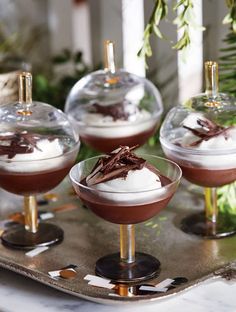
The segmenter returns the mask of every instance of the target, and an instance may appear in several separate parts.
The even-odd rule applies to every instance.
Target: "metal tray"
[[[203,197],[200,192],[188,190],[188,184],[182,184],[166,210],[150,220],[136,226],[136,250],[152,254],[161,261],[161,271],[159,277],[150,282],[155,284],[167,278],[184,277],[189,281],[164,293],[155,293],[146,295],[114,296],[109,295],[114,291],[88,285],[88,282],[83,279],[86,274],[94,274],[95,261],[100,257],[119,250],[119,226],[107,222],[97,217],[91,212],[82,206],[75,195],[69,193],[71,189],[69,183],[64,183],[59,189],[59,200],[46,206],[40,206],[44,210],[50,210],[58,206],[66,204],[74,204],[77,208],[73,210],[59,213],[49,221],[61,226],[65,233],[65,238],[62,243],[33,258],[27,257],[24,251],[12,250],[0,245],[0,266],[67,293],[95,302],[109,304],[122,304],[130,302],[153,301],[174,294],[213,276],[216,271],[224,274],[236,259],[236,252],[234,247],[236,243],[236,236],[215,240],[206,240],[183,233],[179,228],[179,222],[186,215],[202,208],[203,204]],[[78,265],[77,276],[73,279],[52,279],[47,272],[62,268],[70,264]],[[13,207],[21,209],[19,199]],[[7,202],[2,195],[1,199],[7,207]],[[12,203],[10,195],[9,208]]]

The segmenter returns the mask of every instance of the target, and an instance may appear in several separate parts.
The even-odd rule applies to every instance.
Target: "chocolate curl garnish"
[[[57,136],[49,135],[41,135],[29,133],[25,132],[27,131],[23,131],[21,132],[10,133],[6,135],[0,135],[0,155],[3,156],[5,155],[10,159],[14,158],[16,154],[24,154],[31,153],[36,149],[40,151],[42,150],[36,146],[38,141],[43,139],[47,139],[50,141],[54,140]]]
[[[183,125],[184,128],[190,131],[196,136],[200,138],[200,139],[188,145],[191,146],[196,146],[202,142],[203,141],[207,141],[213,138],[222,134],[223,134],[226,140],[228,139],[228,130],[232,128],[232,126],[225,128],[221,126],[214,123],[208,119],[198,119],[196,123],[202,127],[201,129],[197,129],[191,128],[187,126]]]
[[[112,117],[114,121],[119,120],[128,120],[130,113],[125,110],[125,106],[130,104],[126,101],[122,102],[109,105],[101,105],[98,103],[93,104],[92,107],[95,111],[97,113],[99,113],[105,116],[110,116]]]
[[[143,168],[146,164],[146,160],[135,155],[132,151],[136,146],[130,148],[126,146],[121,146],[116,152],[112,152],[108,155],[99,159],[95,166],[90,175],[87,176],[86,181],[87,186],[97,185],[96,184],[118,178],[126,178],[130,170],[139,170]]]
[[[1,156],[6,155],[8,156],[8,159],[12,159],[16,154],[21,154],[32,153],[34,149],[28,146],[19,146],[15,147],[12,145],[9,146],[0,146],[0,154]]]

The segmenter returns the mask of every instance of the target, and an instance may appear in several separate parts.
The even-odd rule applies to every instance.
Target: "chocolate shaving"
[[[92,106],[96,113],[99,113],[106,116],[110,116],[112,117],[114,121],[119,120],[128,120],[130,114],[125,108],[125,107],[130,104],[126,101],[124,101],[122,102],[109,105],[101,105],[97,103],[93,104],[93,106]]]
[[[21,132],[17,132],[4,135],[0,135],[0,156],[6,155],[9,159],[11,159],[15,157],[15,155],[20,154],[24,154],[31,153],[36,149],[40,151],[41,151],[37,146],[37,142],[45,137],[50,140],[54,139],[52,135],[48,136],[41,135],[25,132],[27,131],[23,131]]]
[[[203,141],[207,141],[213,138],[222,134],[223,134],[226,140],[228,139],[228,130],[232,128],[232,126],[225,128],[221,126],[214,123],[208,119],[203,119],[205,120],[199,119],[198,118],[197,123],[202,127],[201,129],[197,129],[191,128],[187,126],[183,125],[184,128],[190,131],[196,136],[200,138],[199,140],[192,142],[194,143],[189,144],[189,146],[196,146],[202,142]]]
[[[97,185],[96,184],[118,178],[126,178],[130,170],[141,170],[144,166],[151,167],[147,164],[146,160],[135,155],[132,151],[137,146],[130,148],[126,146],[121,146],[118,151],[114,151],[106,156],[99,159],[92,171],[90,175],[87,176],[86,181],[87,186]],[[158,175],[159,172],[156,169],[155,172]]]

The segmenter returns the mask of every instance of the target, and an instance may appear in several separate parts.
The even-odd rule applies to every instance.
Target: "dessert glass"
[[[228,215],[220,214],[217,205],[217,188],[230,183],[236,180],[236,101],[233,97],[218,92],[218,65],[214,62],[205,62],[206,92],[190,99],[184,105],[173,108],[166,117],[160,131],[160,139],[163,151],[168,158],[178,163],[183,172],[183,176],[189,181],[205,188],[205,212],[197,213],[182,220],[181,227],[183,231],[202,236],[206,238],[219,238],[234,234],[236,231],[236,225],[235,220]]]
[[[63,230],[57,226],[49,223],[38,222],[37,204],[36,195],[49,191],[60,183],[67,174],[73,165],[76,158],[79,147],[79,140],[77,134],[64,113],[49,105],[44,103],[32,101],[31,96],[32,79],[31,74],[26,72],[19,75],[20,88],[19,93],[19,102],[1,105],[0,110],[0,122],[1,126],[0,135],[0,187],[12,193],[24,196],[24,225],[18,225],[5,230],[1,237],[3,244],[9,247],[21,249],[29,249],[38,246],[45,246],[57,243],[63,240]]]
[[[165,208],[177,189],[181,176],[181,170],[178,165],[169,160],[155,156],[145,155],[140,155],[145,159],[157,169],[158,169],[165,182],[162,187],[145,191],[133,192],[120,192],[119,190],[112,192],[97,190],[92,187],[85,186],[81,181],[90,173],[100,157],[94,157],[80,162],[73,167],[70,172],[70,177],[75,190],[81,200],[98,216],[108,221],[116,224],[120,224],[120,253],[110,254],[98,259],[95,270],[97,275],[119,282],[135,282],[146,279],[150,279],[158,274],[160,267],[160,262],[154,257],[145,253],[135,252],[135,233],[134,224],[150,219],[160,211]]]
[[[114,61],[114,48],[112,42],[106,41],[105,69],[96,71],[84,77],[75,84],[68,96],[65,107],[65,111],[73,122],[78,128],[78,132],[82,141],[96,150],[107,153],[115,149],[121,145],[133,146],[138,145],[142,145],[153,135],[159,124],[163,109],[162,102],[159,91],[150,81],[142,77],[137,76],[121,69],[116,69]]]

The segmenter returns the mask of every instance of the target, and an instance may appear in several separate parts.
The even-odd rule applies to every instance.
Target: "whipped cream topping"
[[[60,143],[58,138],[52,140],[44,139],[38,141],[37,144],[36,148],[34,148],[33,152],[28,154],[17,154],[13,157],[12,161],[29,161],[42,160],[50,158],[57,157],[63,154],[63,150]]]
[[[188,152],[171,149],[168,148],[163,141],[162,147],[166,155],[181,165],[191,167],[198,167],[210,170],[220,170],[236,168],[236,127],[234,126],[225,129],[219,126],[219,131],[217,135],[213,135],[207,131],[211,131],[206,127],[204,122],[213,123],[201,113],[192,113],[182,121],[182,125],[187,130],[184,135],[174,141],[173,143],[184,148],[188,148]],[[195,130],[204,134],[203,139],[194,133]],[[200,119],[204,123],[199,122]],[[193,152],[191,154],[190,148]],[[199,151],[199,154],[195,153]]]
[[[22,173],[47,170],[53,169],[59,166],[63,163],[64,159],[63,154],[63,149],[58,138],[52,139],[48,139],[44,138],[46,139],[41,139],[36,142],[34,148],[28,152],[21,153],[19,150],[14,156],[9,159],[8,155],[0,155],[0,165],[5,170],[15,172],[22,172]],[[1,160],[5,161],[1,164]]]
[[[93,186],[96,189],[101,191],[112,192],[140,192],[144,191],[153,190],[161,187],[162,185],[159,177],[154,173],[150,170],[145,167],[139,170],[133,170],[129,171],[127,176],[123,178],[118,178],[101,183],[99,183]]]
[[[86,184],[96,190],[100,191],[99,196],[109,200],[121,203],[126,202],[139,201],[143,203],[151,201],[158,198],[163,195],[162,184],[158,170],[143,159],[138,157],[130,151],[128,147],[124,146],[114,151],[107,157],[103,159],[100,159],[91,173],[86,179]]]
[[[81,127],[81,135],[89,135],[97,137],[110,138],[125,137],[137,134],[148,130],[156,125],[157,121],[152,119],[149,111],[143,110],[137,110],[135,114],[132,113],[128,116],[127,120],[119,119],[114,120],[112,116],[105,115],[98,113],[88,113],[84,114],[83,119],[83,123],[87,126]]]
[[[232,149],[236,148],[236,127],[230,127],[225,131],[221,133],[217,134],[205,139],[199,140],[199,136],[195,135],[191,130],[187,131],[185,135],[178,141],[182,147],[190,147],[197,150],[221,150]],[[186,117],[183,122],[182,125],[187,128],[197,130],[207,134],[210,130],[206,127],[200,125],[199,120],[201,121],[208,122],[208,119],[204,117],[204,115],[200,113],[193,113]],[[198,141],[200,143],[193,144]]]
[[[120,203],[128,203],[133,202],[147,203],[158,199],[159,197],[164,195],[164,191],[161,189],[162,185],[159,177],[149,169],[144,167],[143,169],[139,170],[133,170],[129,172],[126,178],[119,178],[94,185],[93,188],[99,191],[101,191],[104,193],[98,193],[105,199]]]

